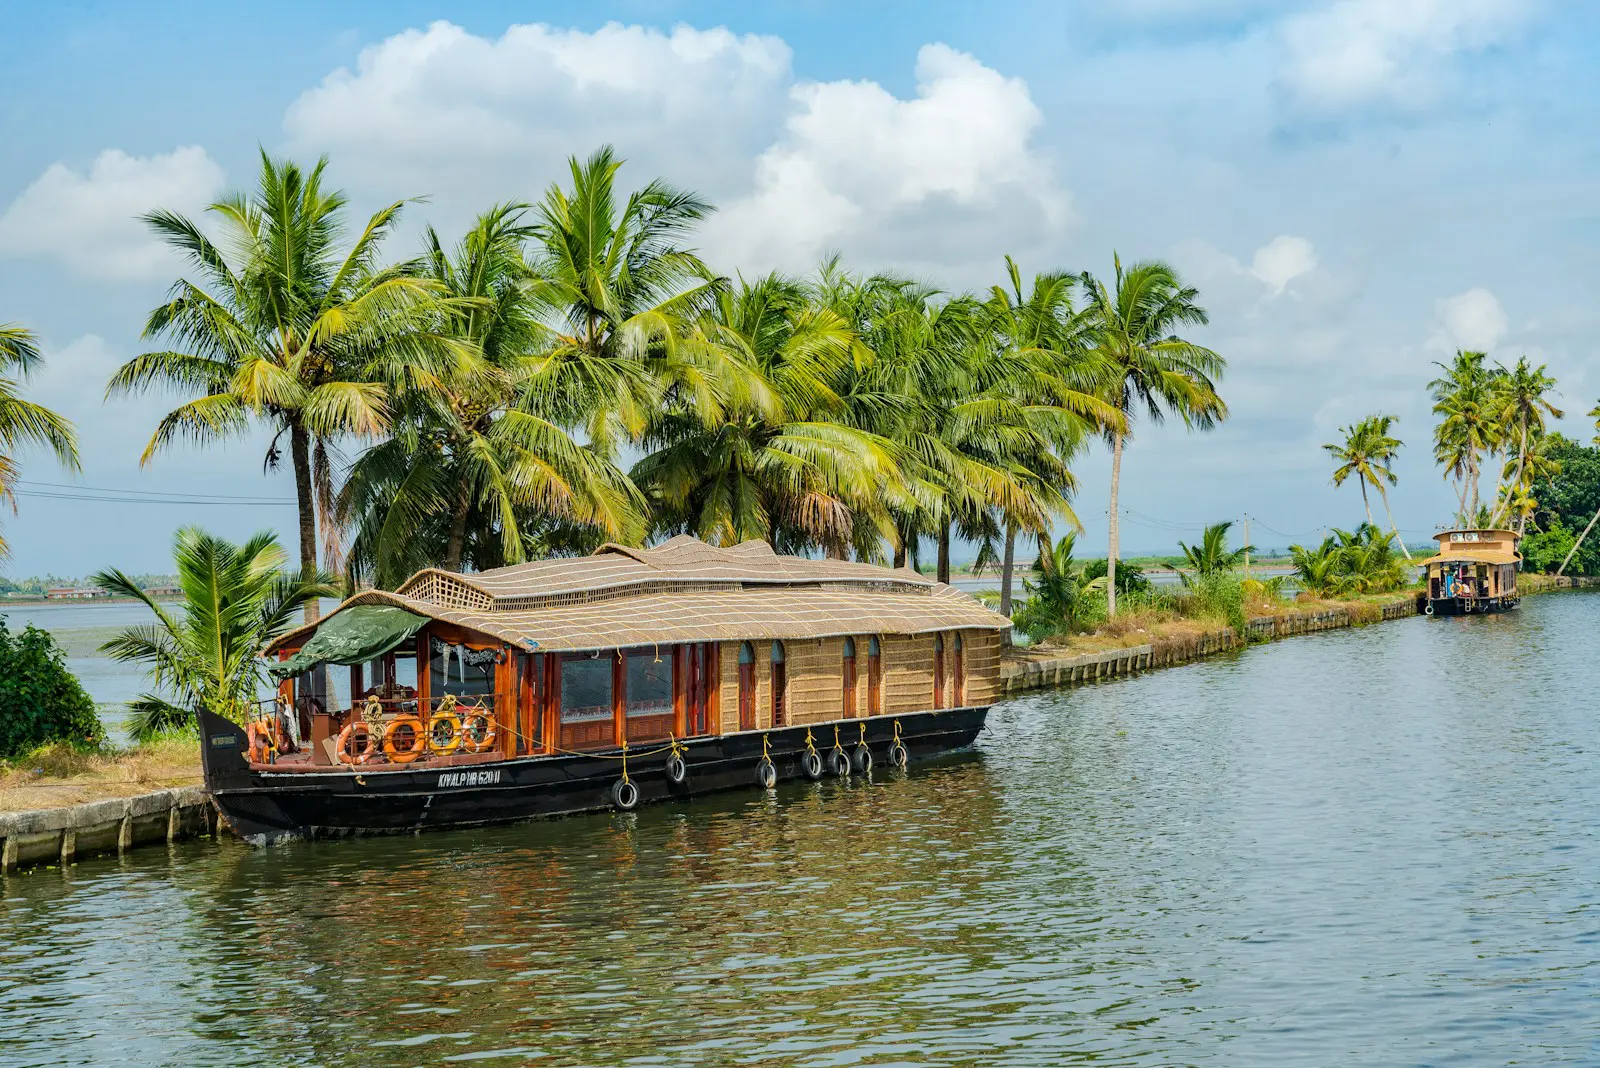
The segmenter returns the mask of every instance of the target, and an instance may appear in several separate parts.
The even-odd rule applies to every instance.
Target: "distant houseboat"
[[[1502,529],[1446,531],[1435,536],[1439,544],[1438,554],[1422,561],[1426,585],[1425,611],[1428,615],[1491,612],[1515,607],[1518,602],[1517,579],[1521,558],[1517,551],[1517,533]]]
[[[204,772],[217,805],[239,834],[258,843],[284,836],[396,831],[612,808],[779,780],[855,774],[969,746],[998,692],[1001,635],[1011,624],[966,594],[910,570],[782,556],[760,541],[722,549],[679,536],[651,550],[607,545],[590,557],[550,560],[472,574],[423,570],[395,592],[360,592],[319,622],[284,635],[271,649],[281,683],[276,709],[246,729],[202,710]]]

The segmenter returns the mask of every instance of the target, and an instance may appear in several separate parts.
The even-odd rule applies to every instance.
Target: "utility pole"
[[[1250,539],[1249,526],[1250,518],[1246,512],[1243,517],[1244,559],[1244,571],[1246,579],[1250,577]]]

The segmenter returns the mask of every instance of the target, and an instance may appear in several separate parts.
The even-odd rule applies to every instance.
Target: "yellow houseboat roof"
[[[1434,556],[1417,561],[1421,566],[1454,562],[1487,564],[1492,565],[1515,564],[1521,560],[1521,556],[1491,543],[1480,547],[1453,546]]]
[[[419,572],[394,592],[369,590],[348,599],[334,612],[356,605],[391,605],[496,637],[525,649],[575,652],[643,645],[730,640],[789,640],[878,633],[915,634],[944,630],[1009,628],[1010,621],[963,592],[908,569],[889,569],[856,562],[779,556],[765,542],[753,541],[724,549],[681,535],[649,550],[608,544],[589,557],[545,560],[467,575],[433,569]],[[320,622],[283,634],[268,651],[301,646]]]

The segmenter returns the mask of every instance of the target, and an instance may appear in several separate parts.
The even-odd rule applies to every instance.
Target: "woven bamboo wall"
[[[842,717],[843,638],[793,640],[785,642],[788,724],[799,725],[829,721]],[[913,636],[881,635],[883,714],[895,716],[932,709],[933,634]],[[962,631],[966,671],[966,705],[988,704],[999,698],[1000,636],[996,631],[975,629]],[[738,731],[738,642],[721,643],[720,701],[722,732]],[[756,647],[756,723],[759,728],[771,728],[771,679],[770,646],[763,642]],[[868,715],[868,634],[855,637],[857,649],[856,715]],[[954,642],[953,633],[947,634],[943,707],[951,707],[954,700]]]
[[[966,658],[966,705],[986,705],[998,700],[1000,693],[999,673],[1000,669],[1001,635],[999,631],[989,630],[967,630],[962,632]]]
[[[842,638],[786,642],[789,664],[790,719],[793,724],[807,724],[836,719],[842,715]]]
[[[739,730],[738,678],[740,642],[722,642],[719,647],[720,680],[719,685],[720,733],[730,733]]]
[[[883,673],[882,684],[884,714],[905,714],[930,709],[932,702],[933,635],[904,636],[890,635],[882,638]]]

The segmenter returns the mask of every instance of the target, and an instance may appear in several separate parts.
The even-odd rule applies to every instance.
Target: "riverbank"
[[[1055,644],[1008,649],[1002,659],[1001,690],[1006,695],[1045,688],[1074,685],[1182,663],[1235,650],[1251,644],[1333,629],[1371,624],[1419,614],[1422,602],[1420,590],[1343,600],[1287,603],[1282,611],[1248,617],[1241,632],[1230,626],[1211,626],[1192,620],[1161,621],[1145,628],[1073,636]],[[1556,589],[1600,588],[1600,577],[1523,574],[1517,579],[1522,596],[1536,595]]]
[[[110,756],[85,755],[53,749],[0,775],[0,871],[101,851],[120,851],[142,844],[215,832],[214,814],[201,786],[197,742],[173,739]],[[1082,684],[1190,662],[1261,642],[1417,615],[1418,590],[1351,600],[1285,603],[1282,611],[1248,617],[1242,630],[1190,620],[1168,620],[1145,627],[1074,636],[1058,644],[1007,650],[1000,669],[1003,695]],[[1518,580],[1525,596],[1557,589],[1600,587],[1600,578],[1528,575]]]

